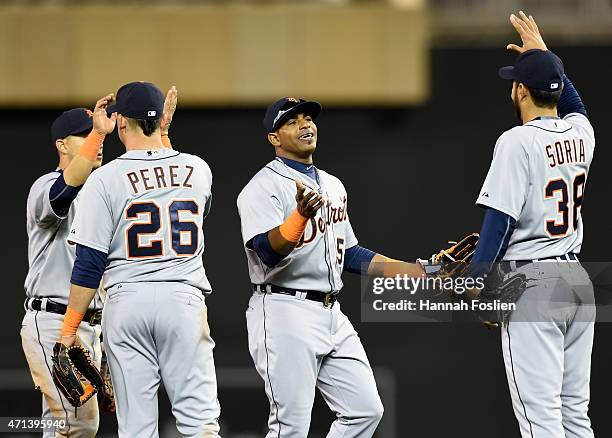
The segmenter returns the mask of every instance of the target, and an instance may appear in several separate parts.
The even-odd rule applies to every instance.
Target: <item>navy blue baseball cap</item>
[[[550,51],[537,49],[531,49],[522,53],[517,57],[513,66],[507,66],[499,69],[499,76],[504,79],[511,80],[524,84],[530,88],[538,90],[552,92],[560,90],[563,82],[564,70],[563,64],[560,58]]]
[[[308,101],[291,97],[286,97],[278,100],[267,108],[263,122],[265,130],[269,133],[278,130],[288,119],[297,114],[302,113],[316,118],[320,114],[322,107],[318,102],[312,101]]]
[[[164,96],[160,89],[151,83],[145,82],[132,82],[122,86],[117,92],[115,105],[110,106],[106,109],[108,114],[116,112],[126,117],[144,120],[148,119],[153,120],[161,118],[163,113]]]
[[[93,128],[92,113],[90,110],[83,108],[75,108],[64,112],[58,117],[54,121],[51,128],[52,140],[54,142],[59,139],[63,139],[71,135],[83,134],[88,132]]]

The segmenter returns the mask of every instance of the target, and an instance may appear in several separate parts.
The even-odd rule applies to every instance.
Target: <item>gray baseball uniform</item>
[[[257,370],[263,379],[270,403],[269,430],[267,437],[307,437],[310,424],[310,416],[316,388],[320,390],[327,403],[337,416],[327,437],[371,437],[382,415],[382,406],[369,362],[358,335],[337,302],[330,308],[319,302],[306,300],[306,290],[338,293],[342,286],[341,276],[345,249],[358,244],[347,215],[347,193],[339,179],[317,168],[317,181],[289,167],[277,158],[257,173],[241,192],[237,200],[251,281],[259,289],[252,296],[246,313],[250,352]],[[293,251],[273,268],[268,268],[246,244],[256,235],[270,230],[282,224],[296,207],[296,191],[295,178],[299,178],[306,186],[323,194],[326,201],[315,217],[309,221],[302,239]],[[272,285],[296,291],[296,296],[266,293]]]
[[[157,437],[157,390],[162,380],[168,393],[181,436],[217,437],[219,409],[213,355],[214,342],[210,336],[204,299],[211,291],[202,262],[204,247],[203,222],[210,206],[212,176],[208,165],[198,157],[168,149],[155,150],[132,150],[93,173],[82,190],[82,203],[73,223],[68,240],[107,253],[107,265],[103,280],[108,294],[102,325],[116,399],[119,437]]]
[[[78,410],[78,415],[67,400],[62,396],[53,383],[50,370],[53,346],[57,340],[63,321],[63,315],[49,312],[34,310],[31,305],[33,298],[41,298],[44,309],[49,300],[61,304],[67,305],[70,288],[70,278],[76,252],[66,241],[71,224],[80,201],[80,194],[73,200],[66,215],[59,216],[51,207],[50,188],[61,174],[59,170],[41,176],[32,186],[28,195],[26,219],[27,223],[29,268],[25,283],[26,294],[28,298],[21,330],[22,344],[34,383],[43,395],[43,417],[65,419],[69,426],[66,430],[58,432],[58,436],[95,436],[98,426],[98,409],[95,397]],[[100,326],[93,326],[85,322],[78,328],[78,336],[81,344],[90,351],[92,359],[99,367],[101,358],[100,341]],[[89,308],[102,309],[101,297],[97,293]],[[56,436],[49,431],[44,437]]]
[[[588,416],[590,365],[595,314],[592,285],[587,274],[574,255],[580,252],[583,234],[581,211],[586,181],[595,146],[594,131],[587,118],[580,113],[572,113],[563,118],[540,118],[505,132],[498,140],[490,169],[476,204],[496,209],[512,217],[517,223],[503,260],[514,261],[517,271],[527,275],[529,287],[517,303],[517,309],[502,330],[502,347],[513,405],[523,437],[547,437],[586,438],[594,436]],[[536,263],[516,263],[531,260]]]

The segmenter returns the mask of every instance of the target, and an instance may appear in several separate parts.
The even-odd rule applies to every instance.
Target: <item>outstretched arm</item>
[[[522,10],[517,17],[514,13],[510,17],[510,21],[522,40],[523,45],[519,46],[515,44],[508,44],[506,49],[518,52],[519,54],[532,49],[548,50],[535,20],[532,16],[527,16]],[[559,116],[563,118],[567,115],[573,113],[580,113],[587,117],[587,111],[577,91],[572,83],[566,75],[563,79],[563,90],[557,106]]]
[[[425,277],[425,272],[420,264],[416,263],[411,263],[399,260],[393,259],[377,253],[372,259],[369,265],[367,275],[375,277],[394,277],[398,275],[406,275],[409,277]]]
[[[76,155],[67,166],[49,189],[49,200],[54,213],[60,217],[66,216],[72,203],[78,194],[81,188],[91,173],[102,149],[102,145],[106,134],[94,126]],[[108,94],[97,101],[93,113],[89,112],[90,116],[94,118],[94,123],[103,111],[105,119],[106,117],[105,111],[108,104],[113,100],[113,94]]]
[[[344,270],[352,273],[377,277],[394,277],[397,275],[406,275],[410,277],[420,277],[425,275],[422,266],[416,263],[410,263],[389,258],[359,245],[356,245],[346,250],[344,260]]]

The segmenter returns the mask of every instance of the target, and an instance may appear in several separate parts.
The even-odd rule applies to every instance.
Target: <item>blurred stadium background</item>
[[[351,220],[362,244],[394,257],[410,259],[430,254],[447,240],[480,228],[481,213],[473,204],[488,167],[496,136],[516,123],[507,84],[497,78],[497,68],[515,59],[503,47],[517,39],[507,20],[510,13],[522,9],[536,17],[548,46],[563,58],[567,71],[585,102],[599,140],[583,209],[585,232],[582,260],[610,261],[608,205],[612,186],[607,174],[612,136],[607,126],[612,70],[612,0],[330,0],[322,1],[122,0],[3,0],[0,4],[0,123],[4,137],[5,183],[2,228],[6,234],[2,269],[5,280],[0,337],[0,416],[34,416],[40,413],[40,395],[33,389],[19,338],[27,258],[24,212],[29,185],[41,174],[55,168],[57,157],[49,136],[51,122],[62,110],[74,106],[92,106],[98,97],[132,80],[150,80],[163,89],[175,84],[179,91],[179,108],[170,134],[176,149],[201,155],[213,168],[215,201],[205,229],[207,245],[204,262],[215,290],[208,302],[218,373],[223,437],[240,438],[263,437],[268,409],[267,400],[247,350],[244,312],[250,292],[235,201],[238,192],[256,171],[273,156],[260,125],[265,106],[284,94],[320,100],[325,108],[319,120],[319,147],[315,163],[343,179],[351,198]],[[360,324],[359,279],[349,275],[340,301],[360,334],[376,373],[386,412],[376,437],[517,437],[499,346],[499,334],[474,324]],[[612,436],[609,405],[612,326],[601,323],[597,328],[593,356],[591,419],[598,437]],[[318,397],[312,419],[311,437],[323,437],[333,416]],[[161,437],[177,437],[166,398],[160,398]],[[123,153],[115,135],[105,143],[105,162]],[[116,437],[114,419],[106,414],[101,420],[100,437]]]

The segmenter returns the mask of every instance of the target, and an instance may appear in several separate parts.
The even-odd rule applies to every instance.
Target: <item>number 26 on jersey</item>
[[[175,256],[187,256],[192,255],[198,250],[199,228],[194,219],[202,215],[198,203],[194,200],[170,200],[166,209],[162,209],[155,201],[136,201],[129,204],[125,210],[125,220],[130,223],[125,232],[127,259],[141,259],[163,257],[167,252],[167,248],[171,249]],[[169,230],[167,238],[159,234],[160,230],[165,228]],[[167,226],[163,226],[166,220]]]

